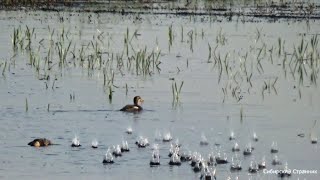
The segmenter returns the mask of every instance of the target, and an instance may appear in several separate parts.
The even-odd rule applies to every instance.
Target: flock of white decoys
[[[178,140],[176,142],[172,143],[173,138],[170,132],[163,133],[163,137],[157,130],[155,140],[159,142],[161,136],[164,143],[171,142],[168,156],[170,157],[168,164],[172,166],[180,166],[182,163],[187,162],[189,163],[195,173],[201,172],[200,179],[204,179],[207,180],[212,179],[216,179],[216,167],[220,164],[226,164],[230,163],[230,171],[234,172],[243,170],[239,156],[240,148],[239,144],[236,142],[236,138],[234,132],[230,132],[229,140],[233,142],[234,144],[231,150],[235,155],[231,158],[230,162],[226,154],[219,151],[215,153],[210,153],[206,159],[198,152],[185,151],[181,150],[181,145]],[[129,146],[127,141],[122,141],[122,145],[117,145],[109,148],[103,158],[102,163],[105,164],[112,164],[115,162],[115,158],[120,157],[125,152],[130,152]],[[257,173],[267,167],[266,157],[263,157],[260,162],[251,161],[249,166],[247,170],[250,173]],[[151,148],[152,151],[151,158],[149,163],[150,167],[160,166],[160,160],[159,145],[155,143]],[[279,165],[283,165],[277,155],[279,151],[278,147],[277,142],[273,142],[271,146],[270,152],[273,156],[272,162],[269,164],[275,166]],[[138,148],[147,148],[150,144],[147,137],[139,136],[135,143]],[[243,156],[248,156],[252,155],[254,148],[251,143],[248,143],[243,150]],[[288,167],[286,162],[278,175],[280,177],[290,177],[291,175],[290,171],[286,171]],[[200,145],[205,146],[210,145],[205,135],[201,133],[201,138]],[[79,140],[76,136],[72,141],[71,147],[80,147],[81,145]],[[98,148],[98,141],[93,139],[91,147],[94,148]],[[133,134],[133,129],[130,127],[128,127],[125,132],[129,135]],[[256,142],[259,140],[257,134],[253,133],[252,139]],[[219,146],[219,143],[214,145]]]
[[[169,142],[171,143],[169,151],[169,155],[170,159],[167,163],[171,166],[179,166],[185,162],[189,163],[195,173],[201,172],[200,179],[210,180],[211,179],[216,179],[216,167],[220,164],[226,164],[230,163],[230,171],[234,172],[243,170],[239,156],[241,149],[236,139],[237,139],[233,131],[230,134],[229,141],[233,143],[231,150],[234,154],[230,162],[225,152],[221,153],[219,149],[216,153],[211,153],[206,157],[201,155],[201,153],[197,152],[186,151],[181,149],[182,146],[177,139],[173,144],[173,138],[170,132],[165,132],[162,137],[160,132],[156,131],[156,136],[155,141],[159,142],[159,139],[165,143]],[[115,145],[108,149],[102,160],[102,164],[112,164],[115,162],[115,158],[121,157],[123,153],[131,151],[130,150],[128,142],[123,140],[121,145]],[[272,156],[272,160],[269,165],[279,167],[279,165],[283,165],[280,170],[278,174],[279,177],[290,177],[292,172],[288,170],[288,164],[282,162],[277,155],[279,152],[277,142],[273,141],[269,152]],[[253,160],[251,161],[247,171],[252,174],[257,173],[268,167],[267,159],[263,156],[260,162]],[[149,165],[153,167],[161,165],[160,158],[159,145],[154,143],[151,147],[152,153]],[[41,138],[32,140],[28,145],[37,147],[54,145],[51,141],[45,138]],[[150,144],[147,137],[139,136],[135,143],[138,148],[147,148]],[[241,153],[246,157],[252,155],[255,149],[250,141],[245,147]],[[70,146],[76,148],[81,146],[79,138],[75,135]],[[200,146],[207,146],[209,143],[205,135],[201,134]],[[97,140],[93,140],[91,144],[91,148],[98,148],[99,144]],[[133,129],[129,126],[125,132],[129,135],[133,134]],[[252,140],[255,142],[259,141],[257,134],[253,132]],[[215,146],[219,147],[220,145],[216,143]],[[318,143],[315,140],[311,143]]]

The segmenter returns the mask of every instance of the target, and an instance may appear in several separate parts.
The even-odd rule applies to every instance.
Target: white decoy
[[[77,136],[75,136],[72,141],[72,142],[71,146],[74,147],[80,147],[81,146],[80,141]]]
[[[128,144],[128,142],[126,141],[122,141],[121,152],[129,152],[130,150]]]
[[[113,153],[112,153],[115,157],[122,156],[120,145],[116,145],[118,146],[113,146]]]
[[[132,134],[133,130],[132,127],[129,126],[126,130],[127,135],[128,134]]]
[[[172,133],[168,132],[164,134],[163,138],[163,142],[169,142],[173,139],[171,134]]]
[[[113,155],[111,153],[109,148],[107,151],[107,152],[104,157],[103,162],[105,164],[110,164],[114,163],[113,159]]]
[[[93,140],[91,144],[91,147],[94,148],[98,148],[98,141],[97,140]]]
[[[201,137],[200,145],[208,145],[209,144],[207,139],[204,133],[203,134],[202,132]]]

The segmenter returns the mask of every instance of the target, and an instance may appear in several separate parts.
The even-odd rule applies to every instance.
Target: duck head
[[[135,96],[133,100],[134,104],[134,105],[141,106],[143,105],[141,104],[145,101],[139,96]]]

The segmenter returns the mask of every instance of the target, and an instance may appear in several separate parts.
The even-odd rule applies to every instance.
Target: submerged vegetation
[[[47,28],[48,39],[38,39],[37,30],[28,26],[13,27],[11,37],[13,54],[9,61],[7,60],[2,63],[2,74],[4,77],[6,72],[15,61],[19,53],[28,54],[28,63],[32,68],[39,80],[45,80],[46,90],[50,86],[54,91],[55,83],[65,70],[73,68],[81,68],[90,77],[101,73],[103,77],[103,88],[110,102],[116,89],[120,87],[125,87],[125,94],[129,93],[127,83],[115,82],[115,77],[124,76],[128,74],[146,78],[161,72],[161,57],[168,55],[159,49],[158,42],[155,42],[154,47],[138,42],[141,35],[138,29],[132,30],[127,28],[123,35],[124,42],[120,49],[109,46],[114,43],[113,36],[98,29],[92,40],[84,41],[79,44],[77,38],[81,39],[82,33],[80,29],[78,34],[73,30],[62,28],[58,30],[49,26]],[[265,99],[266,94],[278,94],[277,83],[282,78],[277,74],[273,75],[265,70],[265,66],[276,68],[283,72],[284,78],[293,81],[300,99],[302,95],[301,90],[304,86],[317,86],[320,68],[319,35],[301,35],[300,44],[295,44],[290,48],[283,37],[279,37],[274,44],[265,41],[263,29],[256,29],[254,43],[243,50],[235,49],[225,50],[232,41],[221,27],[216,33],[215,41],[208,41],[208,53],[207,62],[217,74],[217,83],[221,86],[223,97],[222,102],[226,102],[230,96],[240,104],[244,93],[249,94],[253,91],[261,91],[261,99]],[[181,26],[180,31],[172,23],[168,27],[168,50],[176,43],[186,44],[191,54],[195,53],[194,46],[200,41],[206,41],[206,35],[202,28],[201,34],[197,33],[197,29],[191,29]],[[180,94],[184,81],[179,85],[172,83],[173,103],[180,101]],[[186,62],[189,69],[189,61],[187,57]],[[179,75],[181,69],[177,67]]]
[[[142,50],[135,47],[135,41],[137,38],[137,30],[134,31],[133,35],[129,38],[130,31],[128,27],[125,35],[124,33],[124,49],[119,51],[110,51],[105,46],[105,38],[102,31],[90,41],[84,44],[77,44],[77,42],[72,40],[72,38],[76,38],[71,34],[69,28],[67,31],[63,26],[60,31],[52,28],[49,26],[47,27],[49,39],[37,39],[35,29],[30,30],[28,26],[23,27],[19,26],[18,28],[14,28],[11,36],[12,42],[13,55],[11,59],[12,63],[15,63],[15,59],[21,53],[28,54],[28,65],[32,67],[39,80],[46,80],[45,84],[47,89],[51,80],[53,90],[58,76],[62,76],[63,71],[73,68],[80,68],[86,71],[88,76],[91,77],[95,74],[103,73],[103,87],[111,102],[114,90],[114,88],[120,88],[115,85],[115,73],[123,76],[127,73],[133,73],[137,76],[149,77],[156,73],[160,73],[160,63],[161,51],[157,48],[150,51],[146,45]],[[5,61],[2,73],[4,75],[7,65],[7,61]],[[111,40],[111,35],[107,41],[109,45]],[[126,94],[128,90],[128,88],[126,84]],[[81,38],[81,33],[79,33],[79,38]]]

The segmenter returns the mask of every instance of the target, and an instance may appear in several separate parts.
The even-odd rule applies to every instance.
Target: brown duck
[[[143,110],[142,106],[141,106],[144,101],[140,96],[135,96],[133,100],[134,104],[130,105],[128,105],[124,106],[121,110],[120,108],[120,111],[131,112],[138,112],[142,110]]]
[[[36,147],[42,147],[52,145],[52,142],[49,140],[45,138],[37,138],[39,139],[34,139],[34,140],[28,143],[28,145]]]

